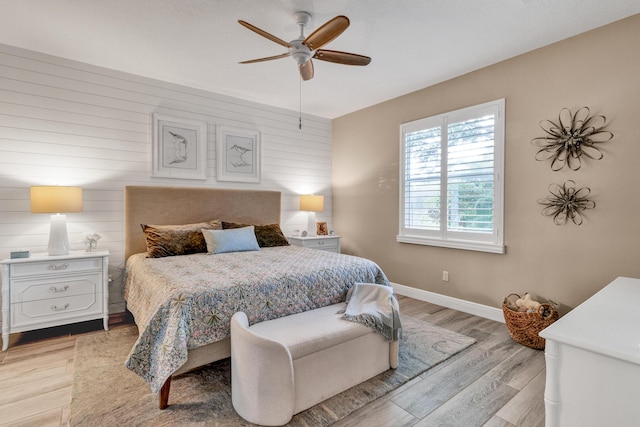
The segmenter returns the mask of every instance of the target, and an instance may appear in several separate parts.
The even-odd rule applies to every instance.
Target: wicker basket
[[[541,350],[545,348],[545,339],[539,336],[538,333],[556,321],[559,317],[555,304],[549,303],[542,303],[537,312],[532,313],[515,311],[511,309],[504,304],[502,307],[506,325],[513,340],[528,347]],[[518,294],[510,294],[516,296],[520,298]]]

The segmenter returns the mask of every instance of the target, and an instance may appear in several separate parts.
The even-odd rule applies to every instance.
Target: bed
[[[127,186],[125,190],[125,254],[127,273],[125,296],[128,310],[133,314],[139,330],[139,337],[126,360],[126,366],[142,377],[159,397],[161,410],[167,407],[172,376],[230,356],[229,324],[231,316],[237,311],[245,311],[252,324],[344,301],[348,289],[356,282],[390,284],[382,271],[374,262],[357,257],[287,245],[285,240],[274,246],[258,238],[261,246],[256,250],[230,251],[211,255],[200,252],[177,256],[147,257],[147,237],[140,224],[171,225],[224,222],[225,227],[254,225],[256,236],[280,221],[281,193],[275,191],[146,186]],[[206,235],[232,235],[226,231],[202,232]],[[247,228],[238,228],[237,232],[247,234]]]

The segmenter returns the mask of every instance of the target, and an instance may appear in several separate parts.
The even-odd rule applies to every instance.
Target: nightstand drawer
[[[337,239],[324,239],[322,240],[309,240],[305,241],[303,246],[308,248],[322,250],[332,251],[336,252],[338,248]]]
[[[70,275],[66,275],[62,277],[48,278],[43,278],[39,280],[16,280],[13,284],[11,291],[11,304],[16,303],[46,299],[66,297],[84,294],[93,294],[101,292],[102,284],[102,273],[97,273]]]
[[[98,294],[88,294],[44,300],[33,301],[17,303],[11,306],[12,327],[19,328],[26,326],[39,324],[78,317],[94,315],[98,318],[103,311],[102,300],[102,293]]]
[[[316,236],[306,237],[290,236],[288,239],[291,245],[299,246],[312,249],[340,253],[340,236]]]
[[[102,269],[102,259],[98,257],[83,259],[65,259],[34,262],[27,262],[11,264],[11,269],[10,274],[12,278],[44,274],[49,276],[53,274],[60,274],[72,272],[82,272]]]

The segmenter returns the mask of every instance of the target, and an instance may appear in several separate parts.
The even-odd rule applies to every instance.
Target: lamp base
[[[312,211],[311,210],[308,214],[307,235],[309,237],[313,237],[317,236],[316,223],[316,213]]]
[[[65,255],[69,254],[69,245],[66,222],[66,215],[54,214],[51,218],[50,232],[48,246],[48,253],[50,256]]]

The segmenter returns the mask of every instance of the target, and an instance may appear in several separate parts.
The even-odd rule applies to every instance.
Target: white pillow
[[[256,251],[260,250],[254,231],[254,225],[240,228],[220,230],[201,229],[206,243],[208,254],[216,254],[229,252]]]

